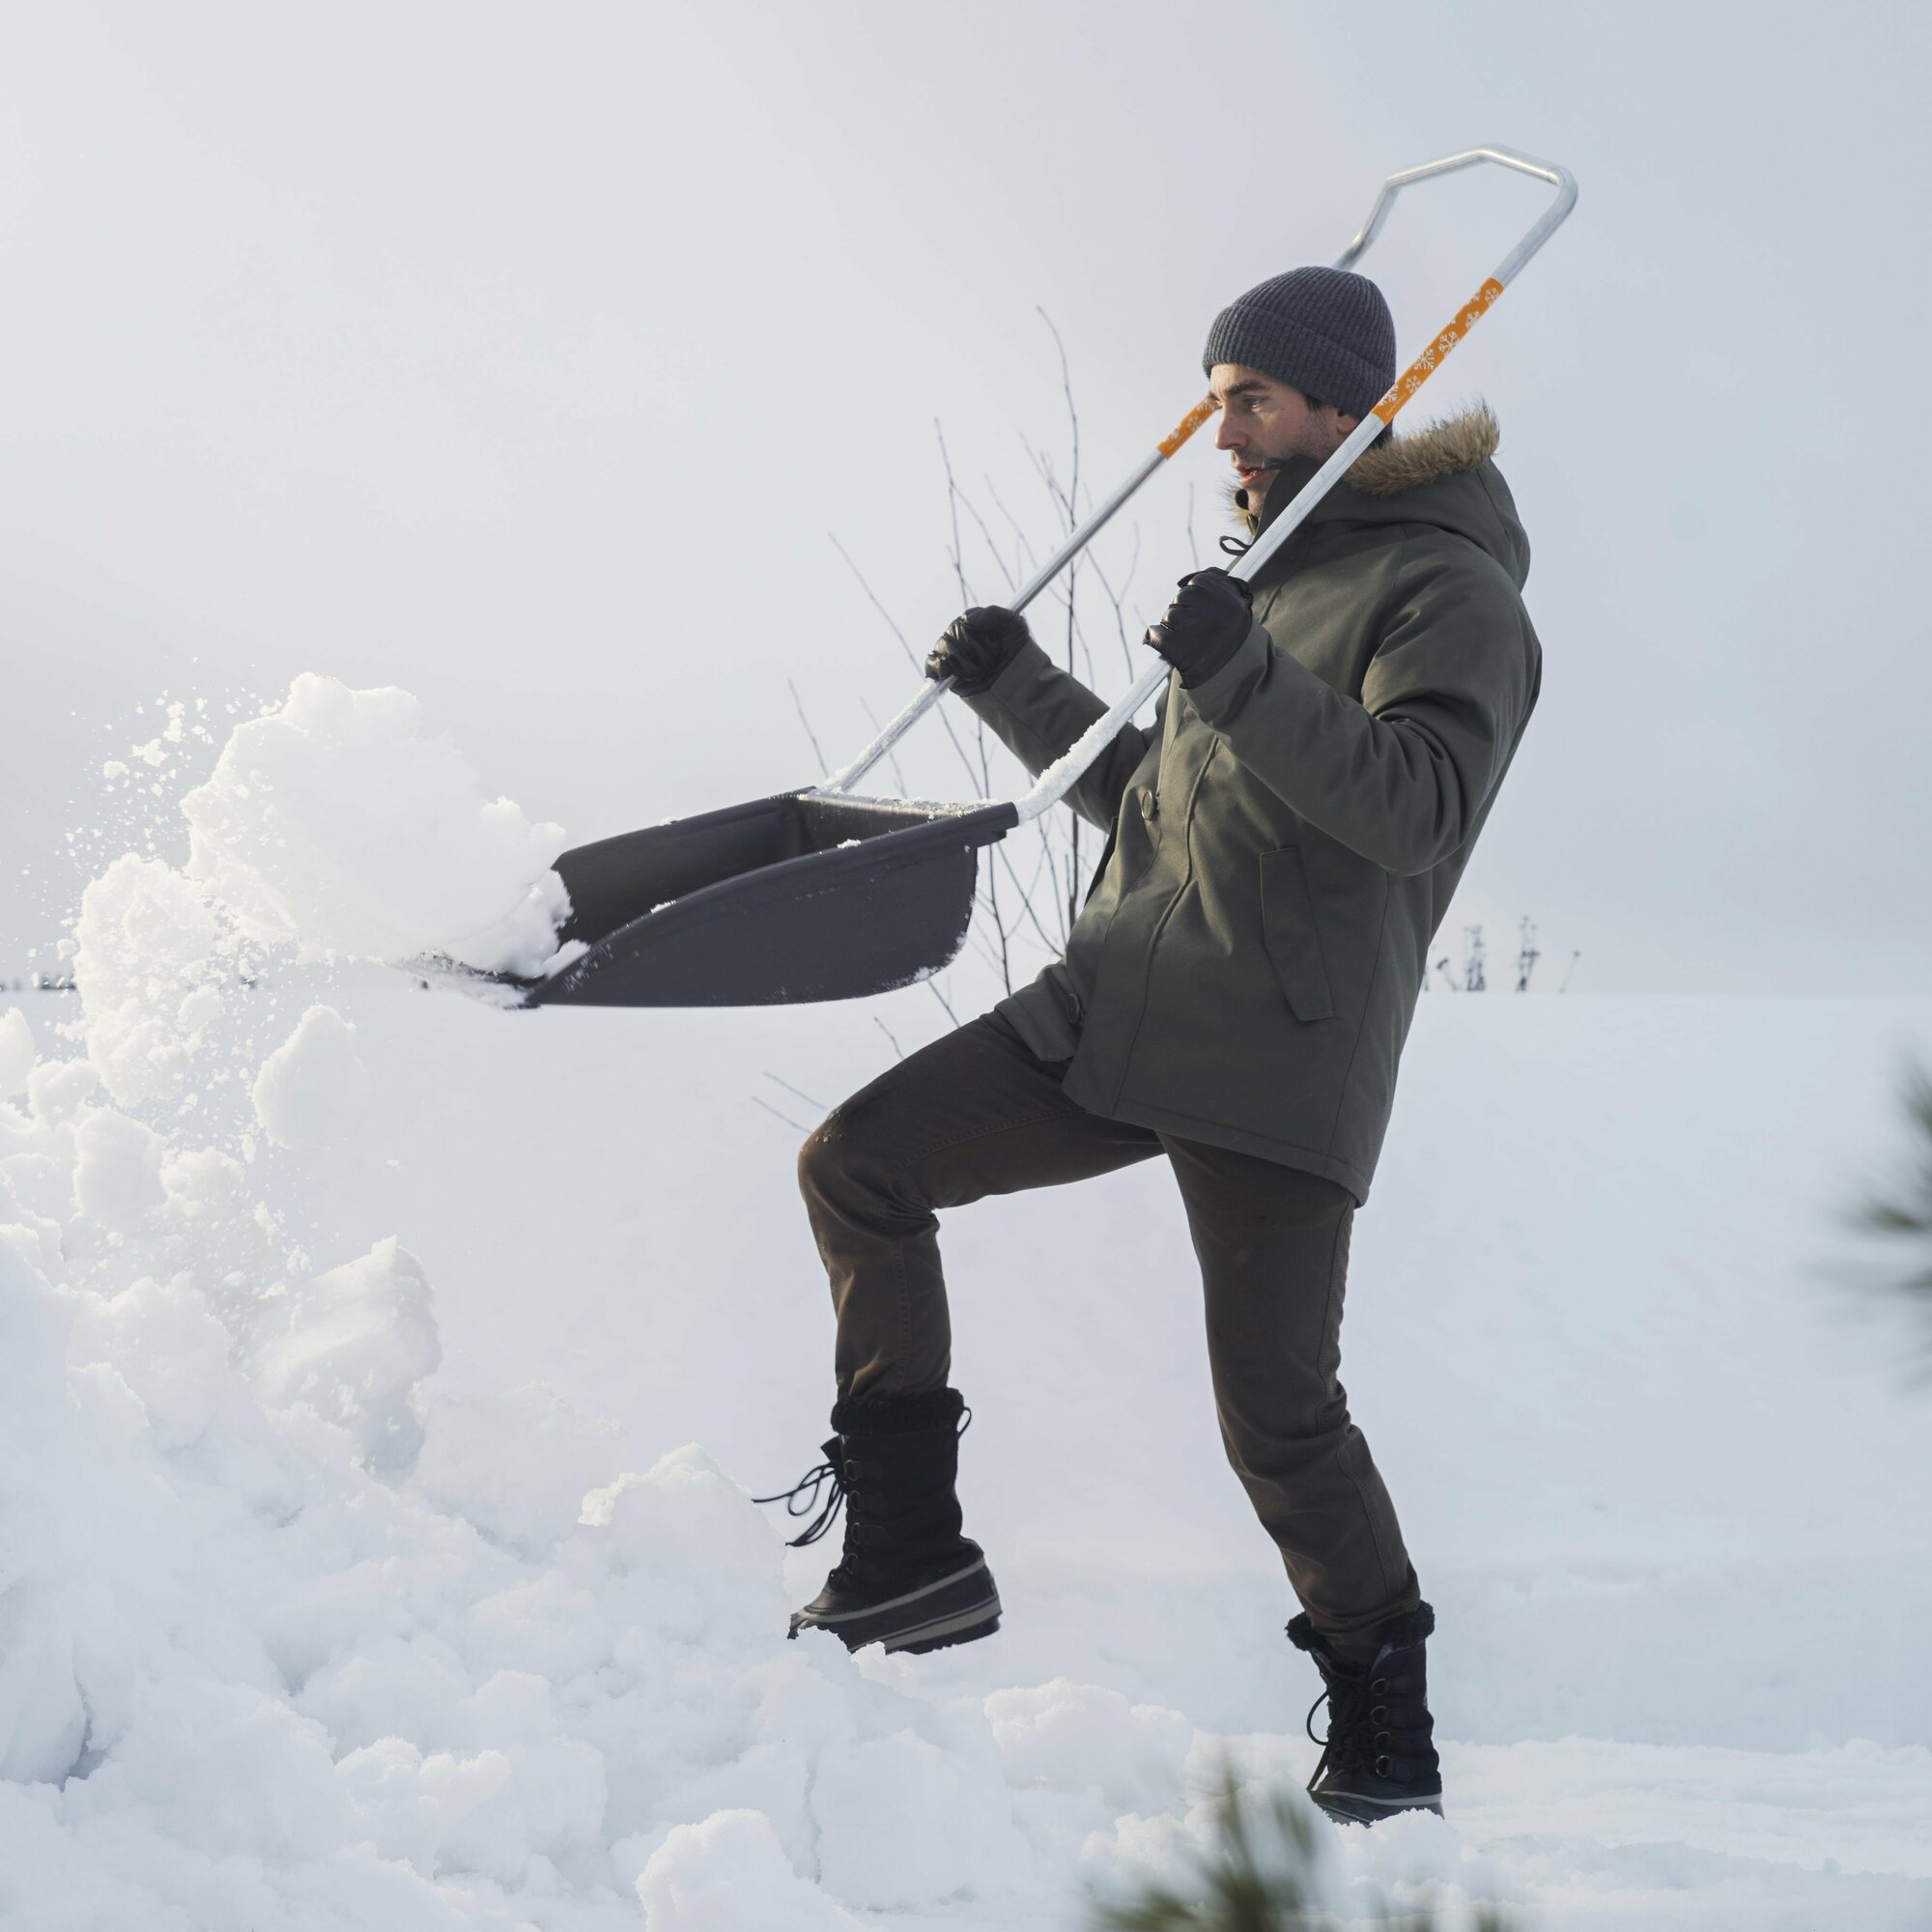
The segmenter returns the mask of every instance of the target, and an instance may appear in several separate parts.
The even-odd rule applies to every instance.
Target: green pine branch
[[[1388,1932],[1435,1932],[1436,1921],[1429,1911],[1395,1913],[1384,1902],[1353,1903],[1346,1915],[1324,1906],[1316,1811],[1296,1794],[1279,1788],[1259,1799],[1242,1797],[1231,1767],[1224,1761],[1214,1808],[1212,1841],[1196,1858],[1194,1870],[1179,1886],[1149,1882],[1096,1910],[1095,1932],[1335,1932],[1369,1921]],[[1473,1932],[1508,1932],[1510,1921],[1499,1908],[1485,1904],[1477,1909]]]
[[[1878,1240],[1886,1251],[1879,1272],[1880,1285],[1889,1293],[1906,1296],[1932,1323],[1932,1072],[1915,1062],[1907,1065],[1902,1084],[1902,1100],[1913,1149],[1890,1193],[1871,1195],[1854,1208],[1849,1218],[1855,1229]]]

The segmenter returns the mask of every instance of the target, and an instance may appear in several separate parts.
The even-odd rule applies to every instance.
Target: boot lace
[[[828,1460],[808,1470],[791,1489],[766,1496],[755,1496],[751,1499],[759,1505],[784,1500],[789,1517],[798,1518],[818,1509],[818,1516],[797,1536],[787,1541],[789,1548],[808,1546],[826,1535],[848,1497],[857,1492],[852,1470],[844,1456],[840,1437],[825,1444]],[[864,1525],[847,1518],[847,1544],[863,1540]],[[963,1435],[973,1416],[969,1406],[963,1409],[956,1434]],[[818,1499],[829,1484],[830,1491],[821,1509]]]
[[[816,1508],[820,1510],[816,1518],[802,1533],[786,1542],[789,1548],[805,1547],[825,1536],[845,1501],[849,1486],[844,1470],[830,1459],[810,1469],[789,1490],[767,1496],[753,1496],[753,1502],[762,1504],[784,1500],[788,1515],[795,1518],[810,1514]],[[820,1509],[819,1495],[829,1482],[831,1492]]]
[[[1373,1676],[1366,1665],[1355,1678],[1324,1677],[1325,1688],[1313,1703],[1304,1723],[1310,1740],[1323,1746],[1323,1754],[1307,1785],[1311,1793],[1326,1771],[1350,1772],[1367,1771],[1385,1778],[1392,1772],[1392,1761],[1386,1747],[1392,1740],[1387,1724],[1389,1714],[1386,1698],[1390,1686],[1386,1676]],[[1328,1734],[1319,1737],[1313,1730],[1313,1716],[1325,1700],[1329,1705]]]

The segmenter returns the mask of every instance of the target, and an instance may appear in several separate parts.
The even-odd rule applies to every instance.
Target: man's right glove
[[[1253,629],[1252,589],[1248,582],[1218,567],[1196,570],[1179,580],[1179,593],[1161,619],[1149,629],[1143,640],[1179,670],[1183,689],[1190,689],[1206,681],[1226,665]]]
[[[987,692],[1030,639],[1031,634],[1023,615],[1002,607],[973,607],[960,615],[946,630],[926,659],[925,675],[934,680],[952,677],[956,693],[970,697]]]

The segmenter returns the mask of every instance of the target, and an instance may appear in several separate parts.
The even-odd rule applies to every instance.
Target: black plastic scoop
[[[525,1006],[578,1005],[669,1007],[772,1005],[855,998],[895,989],[945,968],[962,947],[975,903],[979,848],[995,841],[1019,821],[1013,803],[960,807],[846,798],[804,791],[779,795],[603,840],[566,852],[556,863],[574,907],[559,942],[582,941],[590,950],[547,980],[519,982]]]

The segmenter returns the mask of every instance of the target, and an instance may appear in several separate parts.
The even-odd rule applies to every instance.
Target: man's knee
[[[891,1120],[871,1106],[863,1093],[835,1110],[801,1145],[797,1163],[800,1188],[814,1225],[828,1219],[896,1231],[929,1213],[916,1167],[907,1163],[903,1147],[891,1129]]]
[[[813,1208],[831,1193],[838,1192],[845,1165],[846,1144],[838,1115],[835,1112],[808,1136],[799,1149],[797,1166],[799,1187],[809,1208]]]
[[[849,1103],[835,1109],[801,1145],[797,1164],[800,1188],[808,1205],[845,1204],[873,1197],[882,1192],[886,1150],[876,1134],[867,1134],[864,1105],[855,1112]]]

